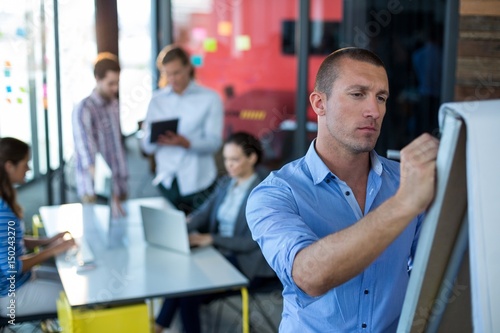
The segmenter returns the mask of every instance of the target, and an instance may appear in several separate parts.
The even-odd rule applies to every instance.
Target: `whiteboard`
[[[498,283],[500,276],[500,170],[499,146],[500,142],[500,100],[451,103],[443,104],[440,109],[441,139],[437,160],[437,179],[436,196],[429,210],[423,225],[412,271],[398,327],[398,332],[500,332],[500,288]],[[469,250],[457,266],[456,279],[444,278],[453,263],[452,255],[458,253],[457,248],[463,243]]]

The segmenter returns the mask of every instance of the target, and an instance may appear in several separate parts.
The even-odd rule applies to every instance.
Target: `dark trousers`
[[[233,295],[240,292],[228,291],[230,292],[225,292],[195,296],[188,296],[180,298],[173,298],[165,299],[160,312],[156,320],[156,323],[161,326],[166,328],[170,327],[172,321],[177,310],[179,309],[183,328],[185,333],[200,333],[201,329],[199,309],[201,304],[206,304],[219,298]],[[249,283],[248,287],[247,287],[250,292],[269,283],[271,281],[275,281],[275,278],[261,277],[254,277]],[[239,269],[235,256],[225,256],[235,267]]]
[[[187,216],[197,208],[202,205],[205,200],[209,197],[212,192],[214,188],[215,183],[211,185],[207,188],[199,192],[185,196],[180,195],[177,179],[178,178],[174,178],[170,189],[165,188],[161,183],[158,186],[159,190],[164,197],[168,200],[178,209],[185,212]]]

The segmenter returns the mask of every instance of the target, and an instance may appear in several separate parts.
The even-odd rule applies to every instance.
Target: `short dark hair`
[[[348,47],[346,48],[338,49],[326,57],[323,61],[316,76],[315,85],[315,91],[325,93],[329,99],[333,84],[340,74],[339,69],[340,69],[339,62],[342,59],[347,58],[358,61],[369,63],[373,65],[383,67],[385,70],[385,65],[377,55],[371,51],[366,49],[354,47]]]
[[[165,53],[163,54],[161,60],[161,64],[164,65],[170,62],[179,59],[184,66],[191,66],[190,77],[194,79],[194,67],[191,65],[190,56],[184,49],[178,46],[170,45],[165,48],[161,51]]]
[[[117,56],[109,52],[103,52],[98,54],[94,64],[94,77],[98,79],[103,79],[108,71],[118,72],[119,73],[121,69],[118,60]]]
[[[246,132],[240,131],[242,132],[236,132],[232,134],[225,140],[224,144],[232,143],[237,145],[241,147],[245,155],[248,157],[253,153],[255,153],[257,157],[257,161],[256,161],[255,165],[259,164],[262,160],[263,156],[263,150],[261,142],[254,136]]]

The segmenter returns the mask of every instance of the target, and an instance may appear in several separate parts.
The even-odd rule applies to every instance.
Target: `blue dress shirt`
[[[381,255],[359,275],[318,297],[309,296],[296,286],[291,275],[294,258],[299,251],[320,239],[350,226],[395,194],[399,186],[399,163],[385,159],[371,151],[371,167],[367,184],[365,209],[362,213],[350,187],[330,171],[317,154],[313,142],[305,156],[284,166],[281,170],[272,173],[258,186],[253,190],[247,204],[247,220],[253,236],[261,248],[266,259],[284,285],[283,313],[279,332],[395,332],[409,278],[409,267],[416,245],[423,215],[419,215]]]

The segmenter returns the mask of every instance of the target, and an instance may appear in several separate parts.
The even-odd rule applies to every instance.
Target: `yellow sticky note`
[[[240,35],[236,37],[236,49],[240,51],[246,51],[250,50],[251,46],[251,40],[249,35]]]
[[[204,40],[204,50],[207,52],[216,52],[217,50],[217,40],[214,38],[208,38]]]
[[[232,33],[232,23],[228,21],[222,21],[218,23],[218,34],[222,36],[230,36]]]

